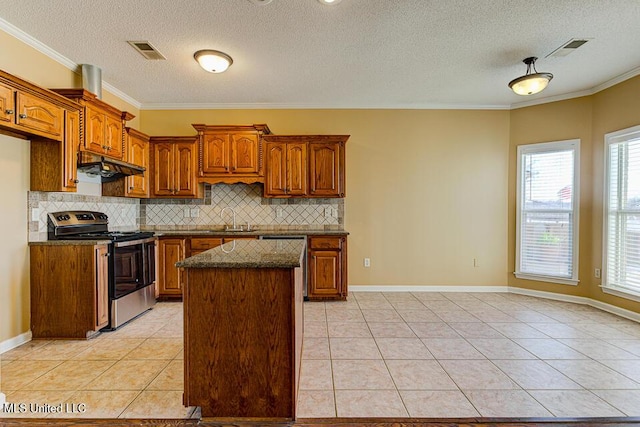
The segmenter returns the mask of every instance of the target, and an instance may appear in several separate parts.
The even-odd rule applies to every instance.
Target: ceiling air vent
[[[166,58],[156,49],[147,41],[127,41],[131,46],[143,56],[147,59],[152,60],[165,60]]]
[[[552,57],[563,57],[568,55],[592,39],[572,39],[567,42],[546,56],[547,58]]]

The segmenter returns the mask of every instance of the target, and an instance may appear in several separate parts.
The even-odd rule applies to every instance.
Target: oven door
[[[120,242],[115,242],[114,247],[113,261],[114,275],[113,285],[110,295],[111,299],[118,299],[151,284],[155,279],[155,261],[149,259],[152,255],[155,259],[155,238],[137,240]]]

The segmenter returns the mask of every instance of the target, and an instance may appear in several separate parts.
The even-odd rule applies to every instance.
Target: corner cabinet
[[[30,156],[31,166],[30,190],[35,191],[46,191],[69,192],[77,191],[77,153],[80,136],[80,106],[63,96],[0,70],[0,133],[31,140]]]
[[[264,181],[264,171],[262,135],[271,134],[267,125],[231,126],[192,124],[198,133],[199,144],[198,159],[198,181],[212,184],[219,183],[252,183]]]
[[[348,294],[347,283],[347,240],[346,236],[309,236],[308,241],[308,298],[310,301],[317,300],[346,300]]]
[[[102,194],[106,196],[144,198],[148,198],[150,194],[150,179],[151,173],[150,166],[149,143],[149,136],[132,128],[125,127],[125,142],[124,161],[144,168],[145,172],[141,175],[134,175],[121,178],[110,182],[106,182],[102,184]]]
[[[199,185],[197,181],[197,139],[193,137],[151,137],[149,141],[151,148],[151,197],[160,198],[199,198]]]
[[[108,245],[44,245],[30,245],[30,261],[31,329],[33,338],[62,339],[78,339],[89,338],[108,324],[108,280],[109,258]]]
[[[269,135],[263,137],[266,148],[265,184],[263,196],[267,198],[299,197],[312,198],[340,198],[345,197],[345,145],[349,135]]]

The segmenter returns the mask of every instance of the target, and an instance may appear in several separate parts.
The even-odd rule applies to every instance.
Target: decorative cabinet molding
[[[349,135],[268,135],[263,137],[266,147],[266,157],[264,197],[307,197],[338,198],[345,197],[345,145]]]
[[[231,126],[195,124],[191,125],[198,131],[199,146],[198,157],[198,182],[214,183],[252,183],[264,181],[264,168],[262,135],[270,134],[270,130],[266,124],[246,126]]]
[[[193,137],[150,137],[151,155],[151,196],[157,198],[195,198],[199,197],[201,185],[197,181],[197,139]]]

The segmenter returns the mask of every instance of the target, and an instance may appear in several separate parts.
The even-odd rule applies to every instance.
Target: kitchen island
[[[304,240],[238,240],[206,251],[177,263],[177,267],[186,269],[186,281],[183,292],[184,318],[184,406],[200,406],[202,418],[246,418],[265,420],[293,420],[295,416],[302,346],[303,318],[303,295],[302,258],[306,249]]]

